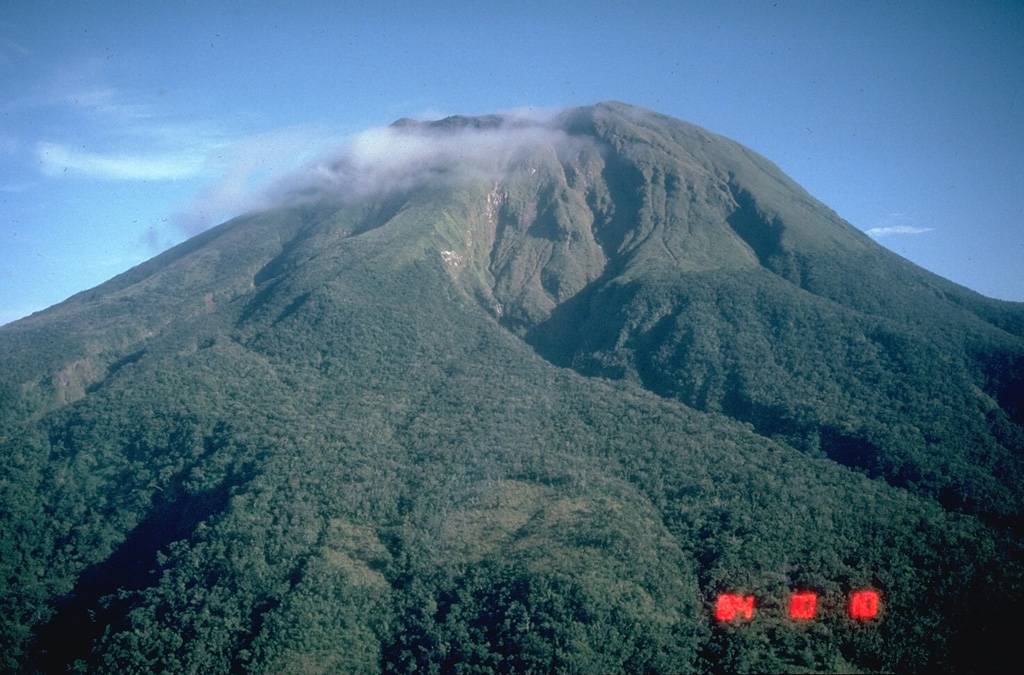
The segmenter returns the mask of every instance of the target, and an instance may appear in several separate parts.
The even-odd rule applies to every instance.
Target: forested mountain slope
[[[1021,630],[1024,445],[1024,307],[981,297],[886,252],[807,194],[764,158],[720,136],[654,113],[615,103],[571,110],[544,122],[495,116],[398,123],[374,140],[385,153],[350,149],[294,187],[279,207],[225,223],[90,291],[0,330],[0,640],[0,668],[28,672],[729,672],[990,670]],[[724,592],[756,597],[751,621],[716,622],[716,600]],[[849,593],[866,588],[880,592],[880,613],[869,622],[849,618]],[[793,591],[818,593],[818,614],[809,622],[786,616]]]

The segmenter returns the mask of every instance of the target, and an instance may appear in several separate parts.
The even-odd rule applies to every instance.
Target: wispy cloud
[[[371,129],[343,138],[315,128],[284,129],[246,137],[218,151],[208,174],[216,178],[171,218],[179,232],[191,236],[229,218],[276,205],[323,198],[343,201],[473,177],[493,178],[518,157],[544,144],[559,152],[573,143],[565,133],[546,123],[555,112],[530,109],[494,117],[483,127],[451,120],[434,123],[415,122]],[[154,232],[151,241],[160,241]]]
[[[134,96],[117,88],[94,83],[59,86],[75,79],[65,73],[54,81],[20,98],[6,103],[5,108],[23,115],[33,114],[52,121],[39,138],[25,144],[33,156],[35,168],[48,178],[68,176],[105,180],[150,181],[187,179],[202,176],[210,154],[225,144],[225,135],[207,126],[181,121],[181,116],[159,107],[144,97]]]
[[[218,148],[207,157],[205,172],[211,179],[210,183],[173,215],[172,220],[179,231],[190,236],[232,217],[268,207],[277,200],[271,187],[279,184],[303,165],[339,143],[340,139],[326,130],[315,127],[296,127],[276,130],[239,138]]]
[[[182,153],[154,154],[103,154],[78,151],[59,143],[41,142],[36,145],[36,153],[41,170],[48,176],[57,176],[67,173],[93,178],[117,180],[173,180],[197,177],[202,171],[205,157]]]
[[[87,88],[74,91],[63,96],[63,102],[75,108],[78,112],[96,117],[104,117],[110,119],[115,119],[125,122],[132,122],[156,117],[160,114],[152,105],[131,100],[115,88]]]
[[[373,129],[344,138],[318,127],[297,127],[247,135],[225,125],[197,124],[161,105],[158,100],[133,95],[94,78],[87,78],[87,83],[47,92],[51,96],[37,99],[33,106],[59,110],[72,123],[29,145],[37,170],[48,179],[70,177],[110,181],[197,181],[206,185],[169,217],[168,223],[178,235],[191,236],[229,218],[291,200],[325,196],[346,199],[462,177],[494,174],[527,149],[543,144],[565,147],[567,136],[547,123],[557,110],[525,108],[494,117],[485,125],[465,121],[419,122]],[[154,243],[175,235],[157,226],[148,236]]]
[[[873,237],[879,237],[893,235],[912,235],[926,233],[934,230],[934,228],[928,227],[904,226],[891,226],[877,227],[866,230],[865,233]]]
[[[14,109],[52,113],[65,123],[26,146],[35,170],[47,179],[74,178],[110,181],[199,181],[198,193],[168,218],[179,234],[192,235],[226,219],[268,205],[265,188],[340,143],[339,137],[313,127],[281,129],[249,135],[224,121],[216,124],[193,121],[190,115],[176,110],[161,99],[139,95],[106,84],[87,67],[56,78],[51,85],[8,105]],[[169,233],[157,233],[157,238],[165,238]]]
[[[566,133],[540,119],[508,115],[492,117],[482,125],[454,118],[427,124],[412,122],[408,124],[371,129],[352,136],[331,153],[269,187],[267,192],[274,200],[284,200],[297,195],[313,195],[346,199],[413,188],[427,183],[436,184],[472,177],[491,177],[499,174],[510,164],[536,148],[547,145],[557,152],[573,143]]]

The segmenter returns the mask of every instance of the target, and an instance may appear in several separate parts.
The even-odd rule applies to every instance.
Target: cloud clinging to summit
[[[513,161],[535,148],[548,145],[559,151],[572,142],[565,132],[547,123],[553,113],[519,112],[493,118],[488,126],[432,124],[404,120],[391,126],[371,128],[343,139],[323,135],[318,139],[311,130],[286,130],[250,137],[224,151],[217,178],[179,211],[175,218],[179,230],[190,236],[231,217],[297,201],[322,198],[347,201],[435,184],[475,178],[496,179]],[[296,158],[307,163],[297,168]]]
[[[566,147],[571,141],[566,133],[535,118],[509,116],[495,119],[493,124],[485,127],[410,123],[368,129],[353,136],[319,160],[270,187],[269,192],[285,200],[290,195],[311,194],[342,199],[355,199],[375,194],[409,189],[422,185],[470,178],[495,177],[503,173],[509,165],[524,154],[540,146]]]

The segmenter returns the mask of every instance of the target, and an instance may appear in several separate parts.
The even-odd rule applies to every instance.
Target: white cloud
[[[369,129],[343,139],[318,128],[295,128],[278,130],[243,138],[212,153],[203,173],[217,177],[175,214],[172,220],[178,232],[191,236],[232,217],[286,203],[324,197],[343,201],[438,182],[495,176],[523,153],[545,144],[561,150],[571,143],[567,134],[545,123],[554,113],[533,109],[493,118],[485,127],[415,123]]]
[[[908,235],[919,234],[929,232],[934,230],[934,228],[928,227],[904,226],[893,226],[877,227],[866,230],[865,233],[873,237],[878,237],[892,235]]]
[[[205,180],[206,186],[169,218],[179,232],[190,236],[230,217],[269,205],[264,188],[340,142],[339,138],[315,127],[295,127],[248,135],[224,125],[197,122],[110,86],[97,85],[62,88],[53,87],[44,94],[22,102],[24,106],[71,112],[73,121],[60,139],[42,139],[31,146],[36,169],[49,178],[72,176],[87,179],[118,181],[150,181]]]
[[[120,180],[172,180],[196,177],[202,172],[205,157],[186,152],[143,154],[105,154],[77,151],[61,144],[41,141],[36,147],[36,154],[42,171],[49,176],[57,176],[68,173],[94,178]]]
[[[275,202],[299,195],[316,195],[345,199],[358,198],[371,194],[409,189],[423,184],[495,176],[503,172],[508,165],[532,150],[546,145],[559,151],[574,142],[564,132],[545,123],[536,117],[509,116],[489,118],[482,127],[470,122],[462,125],[456,120],[435,125],[415,123],[370,129],[351,137],[332,153],[268,187],[268,194]]]
[[[241,138],[225,144],[209,154],[204,170],[206,175],[214,177],[212,182],[179,210],[172,218],[178,230],[187,235],[193,235],[234,216],[268,207],[275,201],[268,186],[277,184],[315,156],[338,144],[340,140],[322,129],[314,127],[296,127],[271,131]]]
[[[94,84],[62,86],[75,79],[65,72],[41,91],[33,92],[13,102],[6,102],[5,107],[30,113],[40,109],[46,115],[56,114],[61,121],[60,131],[49,131],[59,137],[43,137],[29,144],[38,170],[48,177],[68,175],[105,180],[178,180],[198,177],[203,174],[209,155],[224,145],[227,134],[209,125],[181,121],[181,116],[160,108],[144,98],[134,97],[117,88]],[[17,151],[17,145],[4,144],[4,152]],[[95,79],[84,76],[76,79]]]
[[[219,126],[190,123],[148,103],[139,103],[115,88],[99,86],[71,89],[49,104],[70,108],[86,124],[70,139],[43,139],[34,145],[35,166],[47,177],[75,176],[88,179],[134,181],[205,180],[206,186],[171,215],[170,220],[176,232],[190,236],[233,217],[292,200],[318,195],[346,199],[470,175],[489,176],[506,166],[525,149],[542,144],[566,145],[567,136],[547,123],[557,110],[527,108],[492,117],[482,127],[472,122],[435,125],[419,123],[370,129],[344,139],[317,127],[294,127],[246,136]],[[154,234],[154,242],[170,233]]]
[[[63,102],[73,107],[76,111],[100,118],[116,119],[125,123],[157,116],[156,112],[151,105],[130,101],[117,90],[112,88],[95,88],[75,91],[66,95]]]

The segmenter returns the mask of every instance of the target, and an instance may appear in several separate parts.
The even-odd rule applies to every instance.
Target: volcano
[[[504,115],[399,122],[358,136],[344,149],[277,186],[276,206],[219,225],[90,290],[0,329],[0,669],[21,672],[384,673],[992,671],[1024,630],[1024,304],[989,299],[926,271],[874,243],[752,150],[691,124],[622,103],[601,103],[541,119]]]

